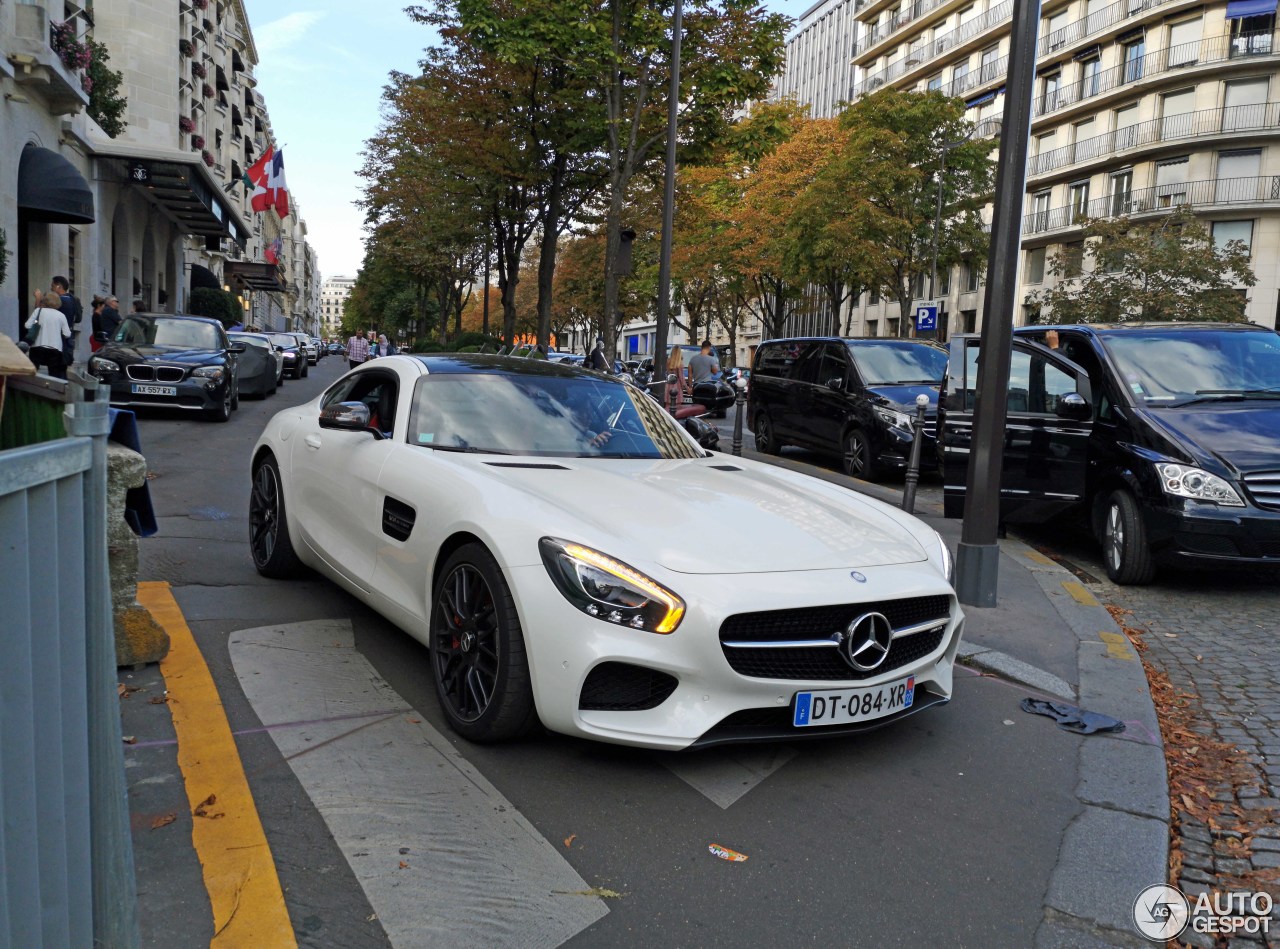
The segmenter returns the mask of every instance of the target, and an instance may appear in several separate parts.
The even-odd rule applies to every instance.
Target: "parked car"
[[[328,351],[323,341],[315,337],[310,337],[308,341],[310,348],[316,353],[316,363],[321,359],[328,355]]]
[[[290,332],[286,334],[297,339],[300,347],[309,365],[316,365],[319,357],[319,347],[307,333],[297,332]]]
[[[747,419],[760,451],[775,455],[787,444],[841,457],[844,472],[852,477],[874,481],[889,472],[904,470],[909,460],[918,395],[927,396],[922,466],[934,467],[936,460],[932,443],[938,393],[945,374],[948,351],[928,341],[893,338],[810,338],[774,339],[758,345],[752,370]]]
[[[230,341],[220,321],[202,317],[166,314],[131,314],[125,317],[112,338],[89,359],[88,370],[111,389],[110,404],[129,408],[164,407],[200,411],[213,420],[226,422],[239,404],[239,375],[238,356],[247,348],[244,342]]]
[[[1159,564],[1207,566],[1280,565],[1280,339],[1274,331],[1250,324],[1135,323],[1115,325],[1034,326],[1017,329],[1013,343],[999,515],[1007,523],[1046,521],[1058,515],[1079,520],[1101,541],[1107,574],[1117,584],[1150,583]],[[979,338],[964,335],[952,338],[948,377],[940,414],[939,452],[945,475],[945,514],[961,516],[975,400]]]
[[[281,347],[285,374],[295,379],[305,378],[308,374],[308,362],[305,350],[295,334],[289,333],[274,333],[270,336],[274,344]]]
[[[332,355],[346,356],[346,349],[343,344],[336,342],[330,342],[327,346],[328,353]]]
[[[244,342],[247,348],[238,356],[240,394],[246,396],[257,396],[263,399],[276,392],[283,372],[283,356],[272,343],[269,337],[263,334],[239,332],[228,332],[228,338],[234,342]]]
[[[842,487],[770,465],[708,453],[644,392],[617,379],[539,360],[462,354],[393,356],[352,369],[315,399],[277,414],[256,444],[251,461],[250,547],[257,570],[269,577],[291,576],[303,565],[316,569],[428,646],[427,661],[444,716],[454,731],[476,742],[516,738],[540,721],[554,731],[611,742],[674,749],[748,740],[843,734],[883,725],[948,700],[963,618],[950,584],[951,559],[939,534],[909,514]],[[672,543],[675,537],[705,537],[706,543]]]

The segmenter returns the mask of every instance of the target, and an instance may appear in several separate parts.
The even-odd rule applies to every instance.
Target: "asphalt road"
[[[391,902],[343,844],[343,825],[388,821],[386,803],[373,797],[346,799],[340,822],[314,782],[336,778],[302,773],[257,711],[274,683],[245,683],[246,665],[230,652],[241,631],[271,625],[335,621],[353,635],[355,651],[405,706],[444,736],[443,743],[500,794],[585,884],[617,893],[598,903],[604,916],[543,943],[584,946],[895,945],[1032,945],[1064,830],[1080,808],[1073,794],[1080,739],[1016,711],[1024,690],[961,671],[953,703],[863,737],[669,755],[614,747],[544,733],[517,745],[483,748],[452,737],[437,708],[423,647],[318,576],[292,582],[266,581],[253,570],[246,542],[249,450],[271,413],[316,395],[346,364],[329,358],[266,401],[244,401],[230,423],[221,425],[175,415],[139,419],[161,533],[141,543],[141,580],[168,580],[213,674],[258,807],[300,945],[383,946],[425,926],[456,926],[459,936],[486,919],[416,918],[445,879],[403,877]],[[144,931],[148,945],[207,945],[211,927],[197,859],[180,834],[135,836]],[[134,806],[162,810],[179,795],[172,750],[159,746],[150,758],[132,754],[129,776]],[[450,839],[487,839],[485,826],[451,824],[442,768],[419,776],[421,800],[436,813]],[[449,884],[482,879],[487,854],[454,847]],[[375,755],[378,730],[350,728],[342,740]],[[726,862],[708,852],[712,843],[748,855],[746,862]],[[164,688],[151,666],[133,679],[151,690]],[[504,912],[500,883],[490,883],[493,915]],[[342,683],[326,686],[325,703],[342,704]],[[404,918],[390,919],[374,907],[392,905]],[[367,687],[369,677],[351,678],[351,694]],[[596,897],[567,892],[555,899],[595,901]]]

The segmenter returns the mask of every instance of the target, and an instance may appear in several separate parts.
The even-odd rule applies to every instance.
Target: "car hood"
[[[605,544],[605,552],[623,559],[645,558],[675,572],[695,574],[750,573],[878,566],[927,560],[925,550],[887,508],[852,491],[758,463],[726,458],[721,460],[647,461],[588,459],[530,459],[530,468],[518,462],[481,463],[488,475],[567,514],[607,542],[584,536],[563,539]]]
[[[878,396],[890,402],[907,411],[913,412],[915,408],[915,398],[922,393],[930,399],[927,415],[932,415],[936,409],[940,384],[912,384],[910,385],[879,385],[868,387],[867,391],[874,396]]]
[[[152,362],[201,364],[220,358],[220,353],[216,351],[150,344],[125,345],[115,345],[106,347],[97,354],[110,359],[122,358],[127,362]]]
[[[1147,411],[1147,417],[1177,445],[1181,445],[1199,465],[1216,458],[1232,473],[1280,469],[1280,401],[1255,400],[1235,402],[1192,405],[1180,408],[1152,408]]]

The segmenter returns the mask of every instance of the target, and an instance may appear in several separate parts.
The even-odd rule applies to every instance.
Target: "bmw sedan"
[[[251,456],[250,550],[259,573],[281,579],[311,566],[423,642],[442,713],[456,733],[479,742],[517,738],[540,723],[554,732],[668,750],[750,740],[836,735],[874,728],[948,701],[963,619],[950,583],[951,557],[939,534],[910,515],[845,488],[783,469],[703,451],[650,397],[616,379],[544,361],[481,355],[397,355],[356,367],[307,404],[281,411],[268,423]]]

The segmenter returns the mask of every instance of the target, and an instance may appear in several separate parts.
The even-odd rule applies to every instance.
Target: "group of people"
[[[369,330],[363,335],[358,333],[351,336],[346,344],[349,367],[353,369],[371,359],[381,356],[395,355],[398,351],[394,344],[390,342],[385,334]]]
[[[34,308],[25,324],[25,341],[28,345],[29,357],[34,364],[56,378],[65,379],[74,359],[79,331],[76,327],[82,322],[83,307],[79,299],[71,293],[68,278],[60,275],[52,277],[49,290],[35,289],[34,294]],[[95,352],[114,335],[122,320],[117,296],[96,294],[92,299],[92,324],[91,349]],[[142,300],[133,300],[133,312],[140,312],[145,308]]]
[[[692,394],[693,387],[702,382],[719,378],[722,371],[709,339],[704,339],[700,345],[700,352],[690,358],[687,370],[684,365],[682,348],[678,345],[672,347],[667,364],[667,376],[669,381],[673,375],[676,380],[674,384],[668,382],[667,390],[668,408],[673,410],[682,404],[685,396]]]

